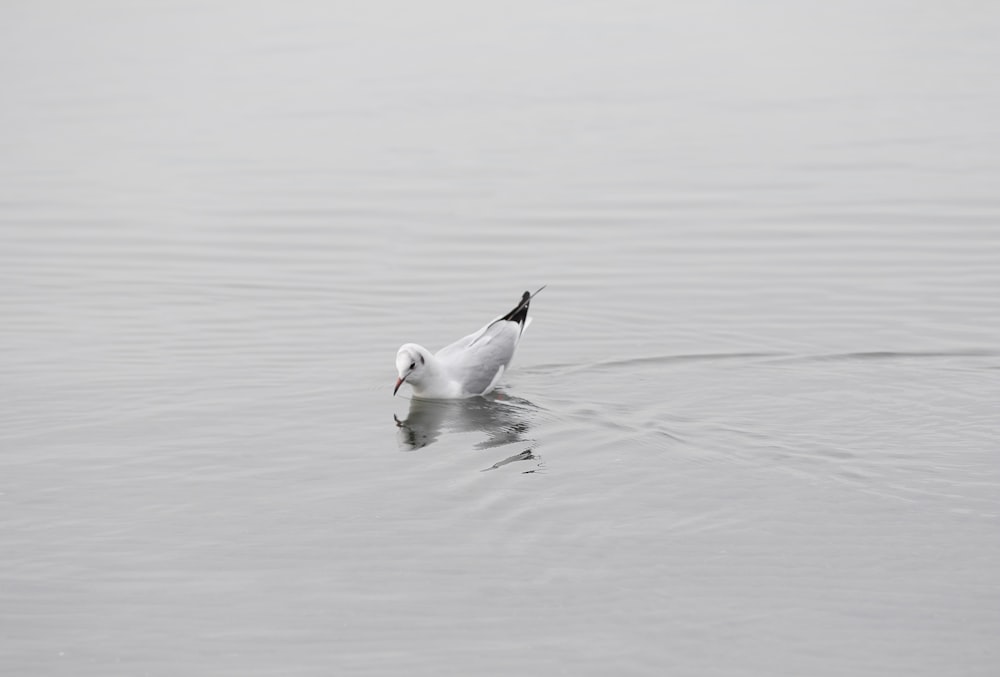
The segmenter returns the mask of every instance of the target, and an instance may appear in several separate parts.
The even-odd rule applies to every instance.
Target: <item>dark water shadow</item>
[[[510,456],[495,463],[491,466],[482,470],[484,472],[494,470],[514,462],[532,460],[538,460],[538,456],[534,455],[533,450],[529,448],[517,454]],[[529,474],[537,472],[538,468],[530,470],[524,471],[522,474]]]
[[[394,417],[400,449],[406,451],[416,451],[430,446],[447,434],[469,432],[482,434],[486,437],[474,446],[478,451],[510,445],[525,444],[527,448],[495,463],[484,470],[493,470],[516,461],[539,460],[530,447],[535,442],[528,438],[533,419],[541,410],[529,401],[504,395],[499,392],[488,396],[459,400],[444,401],[411,399],[409,410],[405,419]]]

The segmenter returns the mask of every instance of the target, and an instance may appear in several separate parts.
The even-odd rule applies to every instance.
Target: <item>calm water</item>
[[[245,3],[124,2],[6,3],[0,11],[0,546],[0,673],[12,675],[608,675],[994,675],[1000,672],[1000,80],[1000,10],[992,3],[643,3]],[[476,328],[541,284],[532,327],[497,397],[442,405],[391,397],[395,348],[410,340],[436,348]]]

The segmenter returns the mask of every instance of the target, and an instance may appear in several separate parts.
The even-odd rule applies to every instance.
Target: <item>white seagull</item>
[[[404,382],[412,387],[414,397],[422,399],[461,399],[487,394],[494,389],[511,361],[522,336],[532,321],[527,315],[531,299],[542,290],[544,286],[531,295],[526,291],[514,309],[492,321],[479,330],[443,348],[434,354],[419,344],[407,343],[399,348],[396,358],[398,377],[393,392],[394,396]]]

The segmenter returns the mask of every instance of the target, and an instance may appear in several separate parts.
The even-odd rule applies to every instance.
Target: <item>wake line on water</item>
[[[661,355],[645,356],[623,359],[597,361],[588,363],[551,363],[534,365],[518,369],[524,373],[550,373],[554,371],[569,373],[585,370],[612,369],[643,365],[717,361],[722,360],[762,360],[780,362],[843,361],[854,361],[912,359],[968,358],[973,357],[1000,358],[1000,351],[980,349],[960,350],[896,351],[857,351],[838,353],[810,354],[798,354],[782,352],[755,352],[701,353],[674,355]]]
[[[938,350],[916,351],[863,351],[810,355],[789,355],[777,358],[781,361],[883,361],[905,359],[928,359],[980,357],[993,358],[1000,357],[1000,351],[980,349],[942,351]]]
[[[780,357],[786,356],[786,353],[766,352],[742,352],[740,353],[718,353],[671,355],[645,356],[624,359],[599,361],[588,363],[554,363],[535,365],[519,369],[525,373],[547,372],[558,370],[569,372],[607,368],[625,367],[637,365],[659,364],[726,359]]]

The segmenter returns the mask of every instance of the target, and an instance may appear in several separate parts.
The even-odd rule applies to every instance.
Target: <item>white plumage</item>
[[[433,354],[422,346],[412,343],[403,344],[397,352],[396,365],[398,376],[394,392],[404,383],[412,387],[414,397],[425,399],[455,399],[472,397],[488,393],[494,389],[513,358],[516,349],[531,320],[527,315],[531,300],[544,286],[531,295],[526,291],[518,305],[511,311],[493,320],[476,332],[460,339]]]

